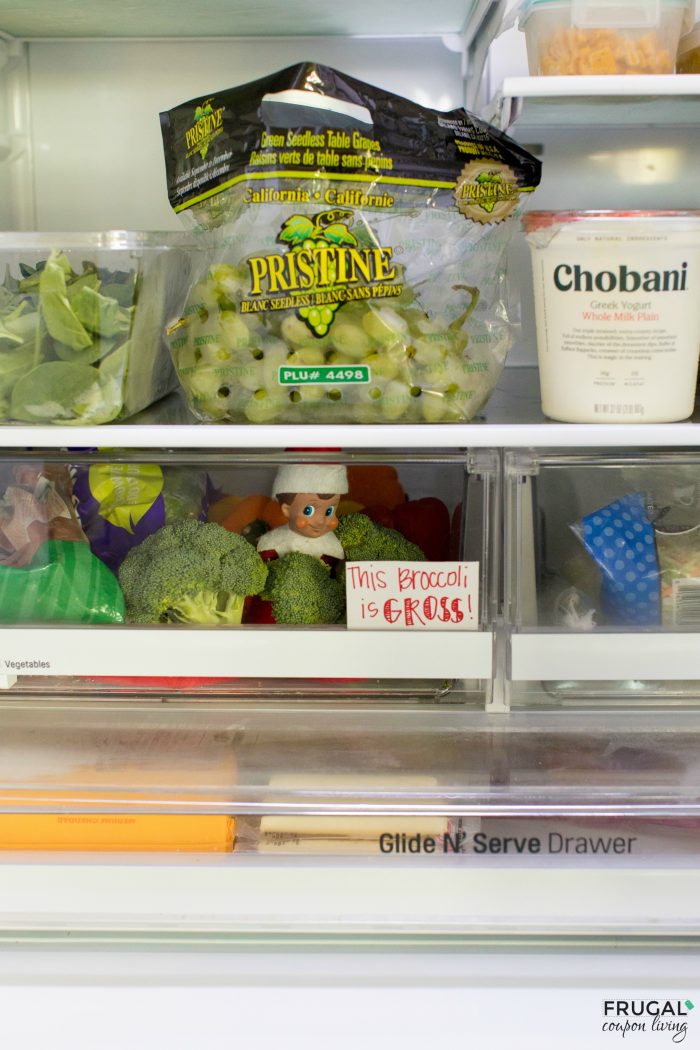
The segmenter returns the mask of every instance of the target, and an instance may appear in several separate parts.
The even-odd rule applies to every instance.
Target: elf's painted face
[[[294,495],[292,503],[281,503],[282,512],[289,520],[289,528],[293,531],[311,538],[317,538],[325,535],[338,527],[337,509],[341,496],[335,495],[328,497],[312,493],[300,493]]]

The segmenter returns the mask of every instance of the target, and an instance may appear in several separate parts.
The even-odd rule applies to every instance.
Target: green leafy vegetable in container
[[[404,535],[396,530],[379,524],[360,512],[340,516],[336,536],[343,548],[346,561],[425,561],[425,555],[419,546],[406,539]]]
[[[18,281],[6,276],[4,304],[0,309],[0,346],[4,344],[0,366],[0,390],[9,401],[3,413],[10,419],[39,423],[103,423],[115,418],[122,408],[121,377],[125,360],[115,356],[128,338],[132,324],[134,306],[122,306],[117,299],[100,293],[102,278],[95,268],[85,262],[82,274],[74,272],[65,254],[54,250],[44,264],[32,269],[23,264],[24,279]],[[135,292],[133,275],[123,274],[121,283]]]
[[[44,248],[43,234],[4,234],[0,236],[0,263],[5,262],[5,277],[0,289],[0,419],[42,424],[100,424],[138,412],[172,390],[175,376],[162,339],[167,310],[177,284],[162,246],[149,243],[147,234],[78,234],[78,246],[66,243],[66,251]],[[84,257],[91,254],[98,260],[124,261],[125,269],[110,269]],[[30,257],[39,260],[30,265],[26,260]]]
[[[332,576],[330,566],[316,556],[294,551],[268,563],[268,578],[262,598],[271,602],[273,616],[276,623],[305,625],[312,624],[331,624],[342,622],[345,609],[345,587]]]
[[[259,554],[243,537],[229,532],[220,525],[188,519],[164,526],[130,551],[119,569],[119,581],[124,593],[128,620],[138,623],[175,623],[236,625],[241,623],[245,597],[261,593],[265,585],[268,569]]]

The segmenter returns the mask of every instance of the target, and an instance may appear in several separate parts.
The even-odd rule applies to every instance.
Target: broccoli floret
[[[399,532],[376,523],[366,515],[358,512],[340,517],[336,535],[342,546],[347,561],[419,561],[426,560],[424,553],[417,545],[409,541]]]
[[[330,567],[318,558],[301,552],[291,552],[268,563],[268,578],[262,597],[272,602],[272,611],[277,623],[294,624],[332,624],[342,620],[345,607],[345,590],[338,581],[331,576]]]
[[[240,624],[245,596],[261,593],[267,577],[267,567],[253,547],[239,535],[229,532],[218,524],[187,519],[164,526],[130,551],[119,570],[119,580],[125,597],[128,620],[138,623],[174,622],[200,624]]]

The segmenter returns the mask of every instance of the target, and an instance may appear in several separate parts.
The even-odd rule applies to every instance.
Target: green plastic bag
[[[93,555],[86,543],[61,540],[49,540],[38,548],[31,562],[24,567],[0,566],[0,623],[124,623],[124,599],[116,579],[109,569]]]

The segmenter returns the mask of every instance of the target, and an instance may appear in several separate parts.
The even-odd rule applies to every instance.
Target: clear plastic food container
[[[498,517],[493,511],[500,464],[493,450],[427,452],[236,452],[220,449],[207,452],[119,451],[8,452],[0,458],[0,690],[15,687],[14,677],[47,678],[51,693],[131,699],[145,696],[283,698],[306,702],[340,696],[363,703],[392,697],[405,702],[443,698],[481,704],[491,685],[496,602]],[[37,687],[19,681],[21,691]]]
[[[689,6],[686,0],[617,0],[611,3],[600,0],[523,0],[518,27],[525,32],[530,75],[603,75],[666,74],[674,72],[676,51],[688,17]]]
[[[691,31],[681,38],[678,48],[677,61],[677,72],[684,74],[696,74],[700,73],[700,22],[697,22]]]
[[[529,212],[523,222],[532,255],[538,352],[543,413],[564,422],[661,423],[683,420],[693,413],[700,341],[700,211],[614,211]]]
[[[185,289],[191,263],[181,234],[110,231],[85,233],[1,233],[0,242],[0,422],[25,422],[43,424],[101,424],[137,413],[178,386],[163,333]]]
[[[661,699],[677,705],[697,705],[700,689],[700,457],[697,452],[584,451],[572,453],[548,450],[506,454],[506,541],[505,602],[510,651],[509,684],[513,704],[541,703],[551,697],[563,702],[586,701],[633,704]]]

